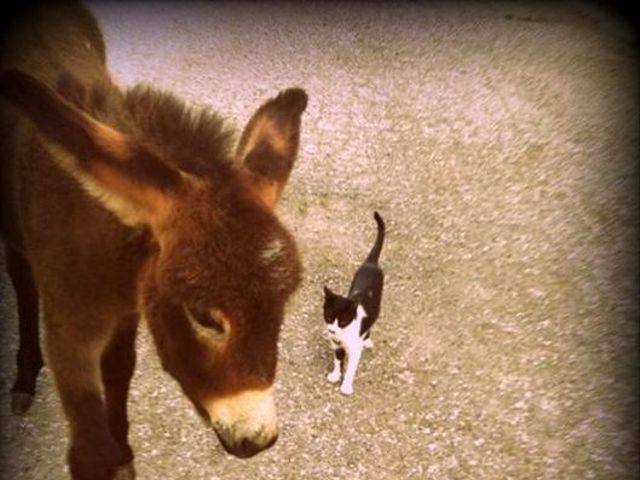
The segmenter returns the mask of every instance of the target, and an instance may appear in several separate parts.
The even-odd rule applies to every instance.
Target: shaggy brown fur
[[[17,381],[14,386],[14,409],[23,412],[28,408],[42,360],[38,340],[38,303],[43,307],[46,353],[70,426],[69,464],[73,479],[112,479],[118,467],[132,464],[133,454],[127,440],[126,397],[135,362],[134,341],[140,317],[145,316],[165,369],[174,376],[200,413],[210,421],[226,449],[242,458],[252,455],[274,443],[277,431],[272,392],[277,362],[277,341],[286,302],[300,281],[301,267],[295,243],[272,210],[286,183],[298,149],[300,119],[308,99],[301,89],[288,89],[260,107],[249,122],[234,155],[223,120],[207,110],[194,111],[172,95],[141,86],[122,92],[111,80],[106,68],[104,42],[93,16],[81,6],[56,4],[29,12],[3,40],[0,78],[3,176],[2,221],[9,271],[16,290],[21,328]]]

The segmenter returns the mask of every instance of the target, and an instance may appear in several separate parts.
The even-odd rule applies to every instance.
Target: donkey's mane
[[[138,85],[125,92],[125,106],[141,136],[141,140],[153,147],[161,155],[163,160],[169,162],[175,167],[196,175],[206,175],[228,169],[231,163],[231,143],[233,132],[226,127],[222,118],[207,108],[191,107],[171,93],[155,89],[146,85]]]

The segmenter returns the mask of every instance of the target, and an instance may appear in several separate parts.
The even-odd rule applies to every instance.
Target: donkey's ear
[[[297,154],[299,141],[301,116],[306,107],[308,98],[304,90],[295,88],[283,91],[276,97],[268,101],[256,111],[246,126],[239,143],[236,154],[237,158],[248,172],[254,189],[263,202],[270,207],[274,206],[286,184]]]
[[[82,184],[86,191],[98,199],[126,224],[152,223],[166,212],[170,203],[170,191],[176,188],[182,180],[180,172],[171,169],[151,153],[126,135],[95,119],[70,103],[49,87],[32,76],[17,70],[7,70],[0,78],[0,94],[31,120],[48,141],[47,147],[55,160],[77,180]]]

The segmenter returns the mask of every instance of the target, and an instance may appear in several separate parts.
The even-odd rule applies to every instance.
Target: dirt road
[[[129,402],[138,478],[145,480],[310,479],[632,479],[640,473],[638,461],[638,101],[637,52],[632,47],[633,34],[611,19],[570,4],[503,3],[382,5],[288,5],[108,2],[91,4],[106,34],[110,68],[123,86],[145,81],[172,90],[198,105],[211,105],[240,129],[261,102],[288,86],[304,86],[311,99],[303,120],[301,153],[279,211],[298,239],[306,267],[305,280],[289,309],[281,341],[278,400],[282,432],[276,447],[245,462],[226,455],[211,432],[204,429],[174,382],[162,372],[146,332],[139,338],[139,359]],[[323,336],[322,285],[344,292],[374,238],[373,209],[381,211],[389,230],[381,261],[388,275],[381,318],[373,332],[374,350],[366,352],[350,398],[324,379],[331,365],[331,353]],[[63,480],[66,428],[48,370],[42,372],[37,400],[27,418],[11,418],[8,406],[16,338],[15,300],[5,275],[0,280],[2,330],[1,416],[6,479]]]

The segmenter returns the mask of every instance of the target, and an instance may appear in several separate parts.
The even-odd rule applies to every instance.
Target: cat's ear
[[[335,296],[335,295],[328,287],[324,286],[324,292],[325,298],[331,298]]]

